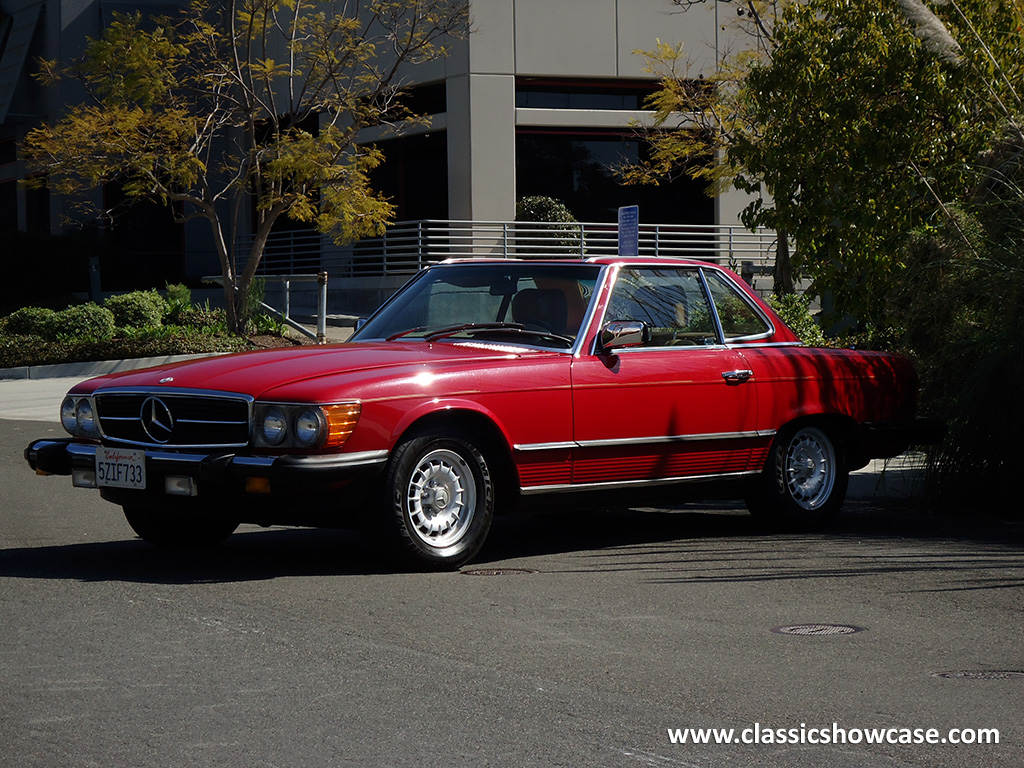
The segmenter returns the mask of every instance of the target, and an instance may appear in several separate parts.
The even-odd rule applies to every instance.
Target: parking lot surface
[[[447,766],[1007,766],[1024,765],[1024,644],[1024,554],[1020,527],[999,522],[940,518],[893,498],[857,498],[829,533],[769,535],[758,530],[740,505],[692,503],[663,508],[547,513],[500,519],[478,561],[454,573],[396,573],[356,532],[244,527],[216,551],[158,551],[135,538],[117,509],[60,477],[34,477],[20,454],[31,439],[61,432],[55,421],[0,418],[0,743],[0,765]],[[989,739],[994,728],[1000,743],[952,744],[954,738]],[[867,743],[868,731],[882,734],[883,744]],[[925,743],[929,730],[947,742]]]

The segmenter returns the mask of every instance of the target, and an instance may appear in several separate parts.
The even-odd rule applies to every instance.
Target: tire
[[[217,546],[233,533],[240,523],[236,521],[216,516],[205,511],[178,511],[138,506],[123,506],[126,521],[140,538],[155,546],[167,548],[208,548]]]
[[[775,526],[788,529],[813,530],[825,527],[835,519],[845,498],[849,476],[843,443],[833,433],[816,424],[806,424],[781,430],[772,445],[764,470],[746,500],[748,508],[754,516]]]
[[[415,436],[404,441],[394,450],[384,477],[384,501],[379,522],[387,539],[408,563],[439,569],[459,567],[478,553],[489,531],[494,512],[495,490],[491,472],[484,456],[472,443],[458,435],[432,434]]]

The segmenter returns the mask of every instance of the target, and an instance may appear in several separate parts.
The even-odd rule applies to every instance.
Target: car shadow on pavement
[[[242,582],[289,576],[351,575],[393,572],[394,568],[380,558],[358,532],[342,530],[263,528],[244,526],[219,547],[207,549],[161,549],[136,538],[123,540],[0,550],[0,578],[66,579],[87,582],[116,581],[163,584],[188,584]]]
[[[858,577],[883,573],[934,571],[951,585],[936,589],[985,589],[1024,586],[1024,531],[1020,524],[943,518],[922,514],[909,507],[851,502],[832,529],[818,533],[768,533],[737,504],[563,512],[537,512],[496,518],[486,546],[463,571],[499,567],[538,570],[548,573],[636,571],[652,582],[710,583]],[[401,573],[406,570],[355,531],[244,526],[218,548],[204,550],[158,549],[138,539],[0,549],[0,578],[16,578],[180,584],[243,582],[288,577]],[[829,565],[821,568],[824,554]]]
[[[1000,520],[941,516],[925,513],[911,504],[850,501],[835,524],[826,531],[807,533],[770,532],[748,515],[742,505],[724,504],[709,512],[706,503],[699,508],[655,509],[525,516],[498,522],[474,567],[532,562],[532,558],[568,553],[570,566],[554,570],[598,573],[624,571],[643,574],[646,581],[662,583],[728,583],[855,578],[884,574],[935,573],[935,591],[1016,588],[1024,587],[1024,525]]]

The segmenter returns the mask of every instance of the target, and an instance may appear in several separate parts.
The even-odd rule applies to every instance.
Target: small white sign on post
[[[637,257],[639,253],[639,211],[637,205],[618,208],[618,255],[624,257]]]

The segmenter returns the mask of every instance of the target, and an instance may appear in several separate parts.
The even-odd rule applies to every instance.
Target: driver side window
[[[652,347],[681,346],[702,346],[716,343],[716,336],[710,308],[697,269],[692,269],[653,268],[625,268],[621,270],[611,295],[605,321],[642,321],[651,328],[651,339],[643,346]]]

